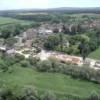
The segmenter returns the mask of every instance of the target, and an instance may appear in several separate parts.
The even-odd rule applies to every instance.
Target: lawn
[[[100,60],[100,46],[96,51],[92,52],[89,56],[89,58],[91,58],[95,59]]]
[[[69,95],[73,95],[83,97],[89,96],[91,92],[95,91],[99,93],[100,95],[100,86],[99,84],[95,84],[91,82],[76,80],[77,79],[73,79],[66,75],[54,73],[46,73],[38,72],[30,68],[24,68],[15,66],[12,73],[4,72],[6,73],[0,73],[0,87],[7,87],[15,91],[15,93],[21,93],[19,92],[21,88],[28,87],[35,87],[37,90],[42,91],[46,91],[48,90],[53,92],[57,94],[63,95],[64,94]]]
[[[0,17],[0,25],[13,24],[15,23],[26,24],[24,25],[28,24],[33,23],[29,21],[19,20],[13,18],[5,17]]]

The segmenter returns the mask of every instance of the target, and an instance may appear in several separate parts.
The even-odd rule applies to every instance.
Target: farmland
[[[32,23],[30,21],[18,20],[13,18],[5,17],[0,17],[0,26],[10,24],[16,24],[14,23],[19,24],[27,24],[25,25]]]

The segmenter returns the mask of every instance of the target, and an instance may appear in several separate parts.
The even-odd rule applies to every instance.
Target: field
[[[100,46],[98,49],[90,54],[89,57],[95,59],[100,60]]]
[[[13,18],[5,17],[0,17],[0,26],[3,25],[12,24],[16,24],[14,23],[18,24],[17,23],[28,25],[27,24],[33,23],[29,21],[19,20]]]
[[[91,93],[91,92],[95,91],[99,93],[100,95],[100,86],[99,84],[95,84],[90,82],[84,81],[73,79],[68,76],[60,74],[54,73],[44,73],[38,72],[33,69],[29,68],[25,68],[19,67],[16,65],[15,67],[14,65],[13,72],[11,73],[7,73],[9,72],[1,73],[0,71],[0,87],[4,87],[12,89],[16,94],[21,93],[19,92],[21,88],[30,87],[35,87],[37,90],[42,91],[52,91],[54,93],[62,95],[73,95],[83,97],[89,96]]]
[[[38,13],[34,13],[36,12],[32,13],[20,13],[17,15],[47,15],[49,14],[44,12]]]

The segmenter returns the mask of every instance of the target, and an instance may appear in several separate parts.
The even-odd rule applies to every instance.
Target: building
[[[95,67],[100,68],[100,61],[96,61],[95,63]]]
[[[53,31],[49,29],[41,28],[40,28],[38,33],[41,35],[41,34],[44,35],[48,35],[53,33]]]
[[[7,50],[6,53],[9,54],[15,54],[15,49],[9,49],[11,50]]]

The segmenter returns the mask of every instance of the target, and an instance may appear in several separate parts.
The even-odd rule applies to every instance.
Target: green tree
[[[45,40],[44,47],[47,49],[52,50],[56,47],[54,46],[58,46],[60,42],[60,39],[58,35],[51,35],[49,36],[48,37],[46,41]]]
[[[5,40],[5,44],[6,44],[8,48],[12,48],[17,41],[15,38],[11,37],[12,38],[9,38]]]

